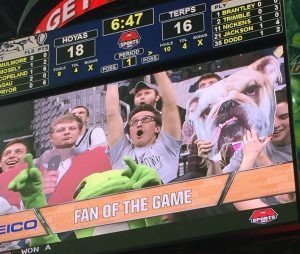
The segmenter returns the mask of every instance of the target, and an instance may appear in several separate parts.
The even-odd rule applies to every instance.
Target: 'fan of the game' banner
[[[203,178],[144,189],[99,197],[97,198],[64,204],[51,206],[42,208],[36,211],[41,215],[43,224],[45,222],[53,233],[57,233],[111,224],[162,215],[165,215],[207,207],[215,206],[221,204],[253,199],[264,196],[271,196],[281,193],[289,193],[295,191],[293,168],[292,163],[288,163],[269,167],[221,175],[207,178]],[[45,235],[45,231],[32,210],[12,215],[0,216],[0,225],[1,242],[9,241],[24,238]]]

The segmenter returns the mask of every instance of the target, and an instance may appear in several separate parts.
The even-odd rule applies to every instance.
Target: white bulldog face
[[[274,85],[281,82],[281,75],[278,62],[273,56],[268,56],[258,60],[252,64],[207,88],[196,91],[188,103],[187,108],[189,111],[188,117],[194,124],[198,139],[203,139],[211,142],[213,146],[209,156],[210,159],[219,152],[224,144],[230,144],[241,141],[245,131],[254,128],[261,139],[272,134],[274,124],[275,104]],[[273,78],[276,71],[277,78]],[[274,70],[271,73],[270,68]]]

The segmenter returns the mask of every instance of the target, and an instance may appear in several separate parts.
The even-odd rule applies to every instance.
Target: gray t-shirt
[[[133,146],[129,139],[125,136],[114,146],[110,150],[109,148],[107,152],[113,165],[112,164],[113,169],[122,169],[126,166],[123,160],[124,156],[128,156],[135,160],[138,164],[144,164],[150,167],[155,169],[159,175],[163,183],[167,183],[177,177],[180,149],[182,144],[182,140],[177,140],[162,130],[158,136],[154,144],[146,147],[138,148]]]
[[[292,151],[291,144],[282,147],[276,146],[269,142],[266,147],[265,150],[266,154],[269,158],[274,164],[278,164],[292,161]],[[223,170],[223,173],[230,173],[239,170],[242,161],[243,155],[242,149],[238,149],[240,150],[235,151],[234,155],[231,157],[230,162]],[[254,163],[254,168],[257,167],[256,163],[255,165]]]

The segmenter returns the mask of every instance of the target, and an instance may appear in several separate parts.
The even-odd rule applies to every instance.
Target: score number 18
[[[95,56],[95,40],[89,40],[77,44],[67,45],[61,47],[57,47],[56,50],[56,54],[57,64],[61,64],[69,62],[71,62],[86,58]]]
[[[76,44],[78,45],[74,45],[70,46],[68,50],[67,51],[69,54],[69,58],[72,59],[76,56],[77,57],[79,57],[83,55],[84,53],[84,45],[82,44]]]

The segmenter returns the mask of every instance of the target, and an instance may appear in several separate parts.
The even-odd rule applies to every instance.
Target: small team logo
[[[140,43],[141,38],[137,31],[135,30],[131,30],[133,31],[129,31],[123,32],[119,39],[118,43],[119,47],[119,48],[126,49],[130,49],[136,46]]]
[[[263,209],[257,210],[254,211],[249,219],[253,224],[266,224],[273,221],[277,219],[278,215],[272,208],[267,208]]]

